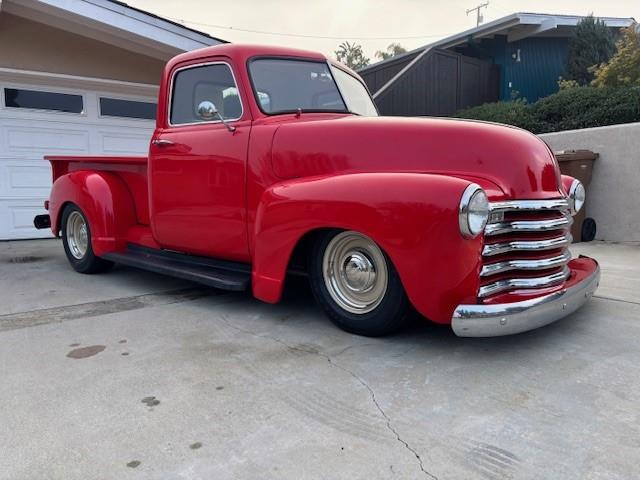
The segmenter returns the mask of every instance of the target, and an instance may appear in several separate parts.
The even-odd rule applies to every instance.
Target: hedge
[[[454,117],[490,121],[512,125],[529,130],[535,133],[542,133],[635,122],[640,122],[640,87],[603,88],[589,87],[578,87],[565,89],[528,105],[525,100],[491,103],[459,111]]]

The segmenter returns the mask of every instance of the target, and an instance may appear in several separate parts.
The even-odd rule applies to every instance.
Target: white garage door
[[[50,230],[36,230],[33,226],[33,216],[47,212],[43,208],[43,201],[48,198],[51,186],[51,171],[49,163],[43,160],[45,154],[60,154],[81,155],[86,154],[109,155],[147,154],[149,139],[154,129],[155,105],[156,99],[149,96],[144,97],[127,95],[122,85],[109,89],[59,88],[60,80],[52,81],[52,86],[12,81],[0,75],[0,239],[17,239],[51,237]]]

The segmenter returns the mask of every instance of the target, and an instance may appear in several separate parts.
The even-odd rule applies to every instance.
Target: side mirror
[[[215,119],[218,117],[218,111],[214,103],[206,100],[201,102],[198,106],[197,111],[198,116],[203,120],[207,121]]]
[[[223,117],[218,111],[214,103],[210,101],[206,100],[199,103],[197,110],[197,114],[202,120],[206,121],[210,121],[215,119],[219,119],[231,133],[235,132],[236,128],[237,127],[229,125]]]

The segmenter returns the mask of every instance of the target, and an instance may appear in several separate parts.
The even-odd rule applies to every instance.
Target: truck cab
[[[166,64],[160,86],[156,124],[147,157],[45,157],[51,162],[54,182],[48,206],[49,215],[35,218],[35,224],[61,236],[70,263],[80,273],[97,273],[118,262],[231,290],[250,290],[255,297],[273,304],[281,298],[287,273],[293,268],[307,275],[316,300],[338,326],[356,334],[384,335],[401,327],[411,306],[431,321],[451,325],[456,335],[487,336],[517,333],[547,324],[577,310],[596,289],[600,272],[594,259],[571,259],[568,249],[572,216],[584,203],[584,187],[575,179],[560,175],[557,162],[545,143],[528,132],[504,125],[436,118],[380,118],[364,82],[353,71],[317,53],[284,48],[244,45],[220,45],[179,55]]]

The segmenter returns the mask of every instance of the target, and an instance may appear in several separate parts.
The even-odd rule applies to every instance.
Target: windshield
[[[254,94],[263,112],[267,114],[274,114],[295,112],[299,109],[308,112],[349,112],[361,115],[377,115],[374,105],[363,85],[356,79],[336,68],[330,69],[327,62],[287,59],[264,58],[250,61],[249,68]]]

